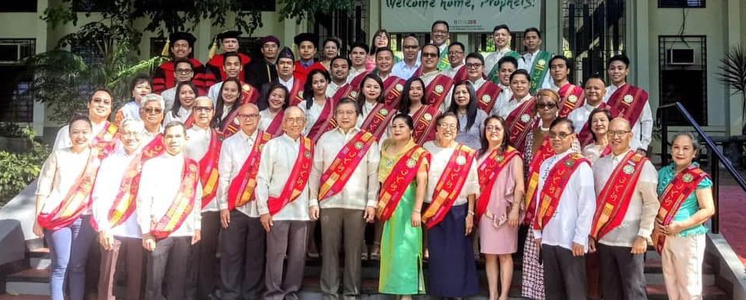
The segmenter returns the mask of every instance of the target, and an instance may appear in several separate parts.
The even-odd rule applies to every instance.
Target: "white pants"
[[[662,268],[665,284],[669,299],[674,300],[702,300],[702,268],[706,243],[706,234],[701,234],[686,237],[668,236],[662,251]]]

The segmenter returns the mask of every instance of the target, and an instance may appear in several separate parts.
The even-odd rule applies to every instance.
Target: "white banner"
[[[541,0],[381,0],[381,27],[391,32],[401,32],[405,33],[418,32],[430,32],[432,23],[436,20],[446,20],[449,24],[451,33],[460,32],[491,32],[495,25],[506,24],[513,30],[523,30],[529,27],[539,27],[541,15]]]

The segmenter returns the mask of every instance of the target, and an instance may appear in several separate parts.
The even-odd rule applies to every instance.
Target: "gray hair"
[[[144,122],[142,120],[131,117],[127,117],[121,121],[120,126],[119,125],[120,130],[124,129],[126,127],[136,131],[139,133],[143,133],[145,130],[144,126]]]
[[[155,94],[150,93],[152,94],[148,94],[143,97],[140,103],[140,107],[141,109],[145,108],[146,104],[150,102],[158,102],[159,105],[162,110],[165,110],[165,102],[162,96]]]
[[[214,105],[214,100],[207,96],[199,96],[195,98],[194,102],[195,104],[200,100],[209,100],[210,103],[212,108],[214,108],[215,104]]]
[[[699,140],[693,133],[689,132],[679,132],[674,135],[672,141],[671,139],[672,144],[678,137],[684,136],[689,138],[692,142],[693,150],[698,153],[700,147],[699,142]]]

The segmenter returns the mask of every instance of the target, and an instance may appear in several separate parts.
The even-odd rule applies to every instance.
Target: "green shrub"
[[[30,139],[32,145],[29,150],[23,153],[15,153],[4,151],[0,151],[0,165],[4,167],[0,174],[0,208],[4,205],[19,193],[31,182],[39,176],[42,165],[50,153],[49,147],[40,143],[34,139],[34,131],[29,129],[23,129],[23,135]]]
[[[25,136],[24,133],[24,127],[22,127],[16,123],[8,122],[0,122],[0,136],[5,137],[21,137]]]

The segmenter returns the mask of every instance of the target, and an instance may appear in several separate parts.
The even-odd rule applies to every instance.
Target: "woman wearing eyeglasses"
[[[430,204],[421,217],[428,230],[429,270],[429,295],[439,297],[467,297],[479,293],[476,265],[473,251],[471,234],[474,227],[474,212],[476,197],[479,192],[479,185],[477,173],[476,151],[456,141],[459,127],[458,117],[450,111],[436,118],[436,140],[425,143],[423,147],[431,153],[432,158],[428,175],[427,195],[424,201]]]
[[[191,116],[192,112],[192,107],[194,106],[198,91],[195,85],[190,81],[185,82],[179,82],[176,87],[175,99],[173,107],[166,115],[164,121],[164,125],[175,120],[179,121],[185,124],[185,126],[190,127],[194,122],[193,116]]]

